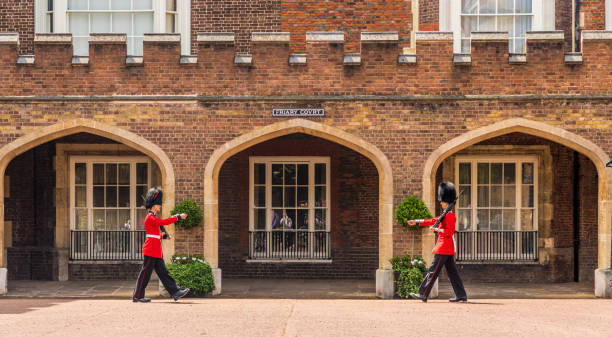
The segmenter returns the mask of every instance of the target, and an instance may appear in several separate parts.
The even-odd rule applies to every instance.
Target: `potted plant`
[[[211,292],[215,289],[214,280],[210,265],[204,261],[202,257],[198,255],[190,255],[192,256],[176,254],[172,256],[171,263],[167,264],[166,266],[169,273],[176,281],[180,288],[190,288],[190,295],[201,297]]]
[[[188,229],[197,226],[201,224],[203,218],[202,211],[198,204],[191,200],[187,199],[179,203],[172,209],[171,214],[176,214],[185,213],[189,216],[185,219],[181,219],[176,222],[176,226],[180,227],[184,229]]]
[[[424,275],[427,271],[427,267],[422,257],[418,256],[411,256],[407,254],[403,256],[394,256],[390,261],[394,270],[395,286],[396,295],[401,298],[409,298],[409,293],[418,293],[418,289],[424,278]]]
[[[398,223],[405,227],[410,227],[407,223],[409,220],[420,219],[427,219],[432,218],[432,214],[427,208],[425,204],[421,199],[414,195],[412,195],[402,201],[395,209],[395,218]]]

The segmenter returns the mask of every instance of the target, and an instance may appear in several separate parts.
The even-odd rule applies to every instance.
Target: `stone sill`
[[[288,260],[290,259],[284,260],[279,259],[277,260],[270,260],[250,259],[246,259],[248,260],[244,260],[248,263],[273,263],[277,264],[282,263],[298,263],[302,264],[307,263],[328,264],[330,264],[334,261],[332,259],[326,260]]]
[[[417,62],[417,58],[416,54],[400,54],[398,57],[398,63],[401,64],[416,64]]]
[[[306,65],[307,61],[307,57],[306,54],[291,54],[289,58],[289,64],[292,65]]]
[[[361,55],[358,53],[351,53],[349,54],[345,54],[343,58],[343,64],[349,66],[356,66],[361,64]]]
[[[288,44],[290,41],[290,34],[287,32],[253,32],[251,36],[251,41],[254,43],[273,43]]]
[[[142,264],[142,261],[123,261],[119,260],[115,261],[110,260],[108,261],[79,261],[69,260],[68,262],[69,264],[78,265],[109,265],[130,264]]]
[[[197,38],[197,42],[208,43],[229,43],[233,44],[235,42],[235,38],[234,33],[218,32],[207,32],[205,33],[198,33]]]
[[[459,265],[539,265],[541,264],[537,261],[457,261],[456,264]]]
[[[452,41],[453,39],[453,33],[451,32],[417,32],[416,31],[415,36],[416,41]]]
[[[398,32],[361,32],[361,43],[394,43],[399,41],[399,36]]]
[[[306,42],[319,42],[340,43],[345,43],[344,32],[340,31],[332,31],[328,32],[306,32]]]

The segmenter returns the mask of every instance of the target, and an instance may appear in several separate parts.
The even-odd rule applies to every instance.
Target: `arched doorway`
[[[164,200],[165,212],[169,211],[170,206],[174,204],[174,170],[168,157],[158,146],[135,134],[123,129],[87,119],[74,119],[36,130],[0,148],[0,173],[5,176],[8,166],[14,159],[27,152],[61,139],[65,139],[78,135],[90,135],[95,138],[108,140],[109,144],[105,144],[109,152],[116,153],[123,151],[127,153],[135,153],[150,159],[159,172],[159,181],[165,190],[166,196]],[[61,261],[54,274],[53,279],[66,280],[68,275],[68,256],[66,252],[70,244],[69,214],[68,210],[69,190],[66,185],[56,186],[55,195],[55,209],[59,210],[52,221],[56,227],[50,237],[55,237],[54,247],[62,251],[59,255]],[[5,222],[5,212],[4,208],[6,191],[4,184],[0,184],[0,260],[2,268],[6,268],[7,261],[4,238]],[[95,153],[99,155],[105,151],[98,146],[90,146],[77,150],[83,153]],[[63,170],[67,170],[64,160],[59,160],[54,164]],[[173,243],[165,247],[170,257],[174,248]],[[135,168],[137,160],[132,160]],[[60,179],[61,183],[66,184],[65,180]],[[64,156],[65,161],[68,161],[68,157]],[[55,144],[52,149],[55,153]]]
[[[472,148],[476,144],[504,135],[515,133],[533,136],[553,142],[576,152],[578,156],[583,156],[589,160],[597,176],[597,227],[597,270],[595,274],[595,291],[598,296],[604,296],[603,290],[605,286],[598,287],[604,274],[598,271],[610,270],[611,256],[611,248],[610,244],[612,216],[612,169],[604,167],[610,158],[603,150],[593,143],[577,135],[562,129],[554,127],[544,123],[519,118],[507,120],[468,132],[442,145],[430,155],[424,168],[423,181],[423,194],[425,202],[431,207],[435,207],[435,194],[436,174],[441,175],[439,168],[442,163],[452,156]],[[428,248],[434,238],[430,236],[424,240],[423,253],[428,252]],[[543,207],[545,212],[551,207]]]
[[[314,136],[342,145],[359,153],[370,160],[376,168],[379,178],[378,225],[379,259],[376,274],[376,292],[379,297],[388,298],[393,296],[393,276],[389,260],[392,256],[393,242],[392,234],[393,214],[393,184],[392,171],[387,158],[379,149],[356,136],[333,127],[301,119],[294,119],[269,125],[241,136],[224,144],[211,155],[205,170],[205,183],[204,254],[206,259],[214,270],[216,286],[221,284],[221,271],[219,265],[218,231],[219,227],[219,174],[223,165],[228,158],[246,149],[263,142],[286,135],[298,133]]]

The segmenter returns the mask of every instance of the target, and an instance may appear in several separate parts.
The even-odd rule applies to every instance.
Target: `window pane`
[[[471,36],[471,32],[477,31],[477,22],[478,18],[476,17],[465,16],[461,18],[462,24],[462,29],[461,36],[465,38],[469,38]]]
[[[106,33],[110,32],[110,13],[92,13],[90,19],[91,17],[91,32],[94,33]]]
[[[515,207],[516,203],[516,188],[513,186],[504,186],[504,207]]]
[[[134,2],[134,9],[137,10],[152,10],[152,0],[133,0]]]
[[[123,186],[119,187],[119,207],[130,207],[130,187],[128,186]]]
[[[96,230],[104,230],[105,228],[105,211],[103,210],[94,210],[93,213],[93,229]]]
[[[527,186],[522,186],[521,197],[521,206],[524,207],[534,207],[534,186],[526,185]]]
[[[515,225],[516,219],[516,210],[512,209],[514,210],[504,210],[503,213],[503,230],[511,231],[516,230],[516,223]]]
[[[137,184],[144,184],[144,185],[148,184],[148,164],[144,163],[138,163],[136,164]]]
[[[461,231],[471,230],[471,210],[460,210],[456,213],[458,214],[457,220],[458,226],[458,230]]]
[[[131,8],[130,9],[131,6],[130,1],[122,0],[111,0],[111,8],[114,10],[130,10]]]
[[[297,194],[298,194],[297,198],[298,202],[298,207],[308,207],[308,188],[306,187],[299,187],[297,190]]]
[[[498,9],[497,13],[503,13],[505,14],[514,12],[514,0],[498,0]]]
[[[137,215],[137,220],[135,228],[137,230],[144,230],[144,221],[146,217],[148,214],[147,210],[143,209],[138,209],[136,213]]]
[[[274,209],[276,210],[273,210],[271,225],[271,228],[274,229],[281,229],[280,221],[282,217],[282,210],[278,209]]]
[[[534,182],[534,174],[533,163],[523,163],[522,166],[522,183],[525,184],[533,184]]]
[[[495,21],[495,17],[493,16],[483,16],[479,17],[479,26],[478,31],[483,32],[495,31],[496,27]]]
[[[298,176],[297,180],[298,185],[308,185],[309,175],[308,169],[308,165],[306,164],[302,164],[298,165]]]
[[[87,209],[76,209],[75,212],[75,228],[73,229],[80,230],[87,230],[88,228],[88,214]]]
[[[285,195],[284,206],[287,207],[296,207],[296,188],[294,187],[286,187],[285,190]]]
[[[502,210],[500,209],[491,209],[490,212],[490,230],[501,230],[502,228]]]
[[[109,1],[107,0],[90,0],[90,10],[108,10],[109,8]]]
[[[77,186],[79,187],[75,187],[75,207],[86,207],[86,187],[84,186]]]
[[[272,184],[275,185],[282,185],[283,181],[282,179],[283,175],[282,166],[281,164],[272,164]]]
[[[303,209],[301,210],[297,210],[297,229],[306,230],[308,229],[308,210]]]
[[[104,187],[102,186],[94,186],[93,189],[93,206],[96,207],[103,207],[105,206],[104,201]]]
[[[88,21],[88,13],[69,13],[69,32],[77,36],[86,36],[89,34]]]
[[[130,214],[130,210],[124,210],[126,209],[122,210],[118,210],[118,229],[123,230],[131,230],[132,228],[131,218]]]
[[[464,191],[460,198],[459,199],[458,203],[460,208],[469,207],[471,207],[471,186],[467,185],[460,185],[459,188],[460,191]]]
[[[104,164],[93,164],[93,184],[96,185],[103,185],[105,180],[104,177]]]
[[[283,200],[282,187],[272,187],[272,207],[282,207],[283,203]]]
[[[257,230],[265,230],[266,226],[266,218],[265,213],[266,215],[266,210],[264,209],[255,209],[254,212],[254,228]]]
[[[117,205],[117,188],[114,186],[107,186],[106,189],[106,207],[116,207]]]
[[[84,163],[75,163],[75,184],[86,184],[86,164]]]
[[[477,191],[478,198],[477,202],[477,206],[480,207],[489,207],[489,187],[487,186],[478,186]]]
[[[502,164],[500,163],[491,163],[491,184],[502,184]]]
[[[533,210],[521,210],[521,227],[520,229],[524,231],[527,230],[534,230],[533,221]]]
[[[88,8],[88,0],[68,0],[67,7],[68,10],[87,10]]]
[[[131,36],[132,35],[131,22],[131,13],[113,13],[112,20],[112,29],[114,33],[124,33]]]
[[[489,228],[489,210],[478,209],[477,212],[477,230],[488,230]]]
[[[480,14],[491,14],[495,13],[495,0],[480,0]]]
[[[326,187],[324,186],[316,186],[315,189],[315,207],[326,207]]]
[[[461,52],[466,54],[469,53],[470,53],[470,47],[471,49],[470,40],[468,39],[462,39],[461,42]]]
[[[315,212],[315,230],[325,230],[327,229],[326,222],[326,210],[324,209],[316,209]]]
[[[284,176],[284,183],[287,185],[295,185],[296,183],[296,165],[290,164],[288,164],[284,166],[285,171]]]
[[[315,164],[315,184],[326,184],[326,164]]]
[[[130,183],[130,164],[120,164],[118,165],[119,183],[121,185],[129,185]]]
[[[266,183],[265,176],[265,164],[254,164],[254,183],[257,184],[264,184]]]
[[[530,16],[518,16],[516,17],[515,26],[515,36],[520,37],[524,37],[525,32],[527,31],[531,31],[532,29],[532,17]]]
[[[478,184],[489,184],[489,164],[487,163],[478,163],[477,168],[477,178]]]
[[[462,14],[477,14],[477,8],[478,0],[462,0]]]
[[[460,163],[459,166],[459,184],[470,184],[471,182],[471,164],[469,163]]]
[[[254,196],[254,206],[259,207],[265,207],[265,186],[257,186],[255,187]]]
[[[136,205],[137,207],[141,207],[144,206],[144,201],[147,191],[147,187],[142,185],[138,185],[137,187],[136,185]]]
[[[504,166],[504,184],[515,184],[516,178],[515,180],[516,174],[516,165],[513,163],[505,163]]]
[[[502,205],[502,198],[503,194],[502,187],[500,186],[491,186],[491,193],[490,197],[491,207],[501,207]]]
[[[118,226],[118,213],[116,209],[111,209],[113,210],[106,210],[106,230],[116,230],[120,229]]]
[[[521,39],[514,39],[514,44],[513,53],[522,54],[526,53],[525,52],[525,39],[523,38],[519,38]]]
[[[175,15],[171,13],[167,13],[169,14],[166,14],[166,33],[174,33],[176,32],[175,25]]]
[[[53,7],[54,1],[55,0],[48,0],[47,3],[47,10],[49,11],[53,11],[54,5]]]
[[[280,221],[280,223],[283,229],[287,230],[288,229],[295,229],[295,221],[296,213],[295,209],[286,209],[284,214]]]
[[[169,11],[176,11],[176,0],[166,0],[166,10]]]
[[[106,184],[108,185],[112,185],[117,184],[117,164],[106,164],[105,170],[106,172]]]
[[[134,13],[134,36],[142,36],[146,33],[153,33],[153,13]]]
[[[531,13],[532,11],[532,0],[516,0],[516,12],[519,13]]]

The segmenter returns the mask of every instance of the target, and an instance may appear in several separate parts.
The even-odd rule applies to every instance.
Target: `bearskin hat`
[[[155,187],[148,190],[145,200],[145,207],[148,209],[152,208],[153,205],[162,205],[162,201],[163,193],[160,187]]]
[[[450,204],[450,203],[454,202],[457,197],[457,194],[456,189],[453,183],[449,182],[441,182],[438,188],[438,201],[445,202]]]

